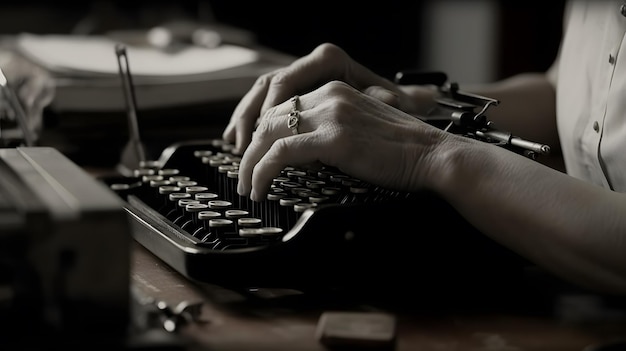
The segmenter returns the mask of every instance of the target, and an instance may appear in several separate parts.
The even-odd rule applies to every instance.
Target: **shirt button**
[[[611,54],[610,53],[608,61],[611,65],[615,63],[615,56]]]
[[[620,8],[620,12],[622,16],[626,17],[626,4],[622,4]]]
[[[593,130],[597,132],[599,131],[599,125],[597,121],[596,120],[593,124]]]

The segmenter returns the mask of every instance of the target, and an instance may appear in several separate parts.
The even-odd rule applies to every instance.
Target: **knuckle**
[[[269,72],[271,73],[266,73],[261,75],[256,79],[255,84],[257,86],[265,86],[269,84],[270,81],[271,83],[272,77],[277,73],[275,72]]]
[[[331,60],[343,59],[346,55],[345,51],[338,46],[334,44],[330,43],[321,43],[314,51],[314,53],[326,59]]]

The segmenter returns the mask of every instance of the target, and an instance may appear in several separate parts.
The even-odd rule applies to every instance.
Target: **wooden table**
[[[314,296],[286,290],[271,290],[242,293],[207,284],[199,284],[188,281],[140,246],[135,245],[133,255],[132,283],[144,294],[173,306],[183,301],[204,303],[202,315],[206,322],[187,324],[177,332],[186,348],[204,350],[327,350],[316,338],[316,330],[321,314],[325,311],[355,311],[391,313],[396,319],[396,341],[393,350],[448,351],[488,350],[517,351],[549,350],[554,351],[589,350],[594,345],[602,344],[626,337],[626,310],[620,300],[583,294],[569,294],[550,301],[555,304],[544,304],[539,308],[532,308],[532,298],[519,297],[519,305],[500,308],[479,304],[456,308],[427,301],[412,308],[387,309],[354,301],[345,296],[336,299],[333,295]]]

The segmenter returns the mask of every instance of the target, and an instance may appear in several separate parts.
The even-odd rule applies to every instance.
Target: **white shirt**
[[[557,123],[567,174],[622,193],[626,191],[626,0],[579,1],[571,0],[565,10],[563,39],[555,66],[557,97]]]

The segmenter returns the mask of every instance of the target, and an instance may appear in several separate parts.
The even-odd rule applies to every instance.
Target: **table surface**
[[[416,308],[387,309],[358,302],[353,303],[344,297],[335,299],[331,296],[314,296],[286,290],[261,290],[253,292],[239,292],[208,284],[191,282],[173,270],[137,243],[133,250],[132,284],[143,294],[172,306],[183,302],[202,303],[202,323],[188,323],[176,332],[187,348],[202,350],[327,350],[315,334],[322,312],[334,311],[384,312],[396,317],[396,340],[392,350],[450,351],[465,350],[564,350],[590,350],[593,346],[626,339],[626,314],[622,304],[607,304],[605,298],[600,299],[594,296],[573,294],[556,301],[553,312],[547,313],[524,310],[529,305],[520,300],[519,308],[496,308],[478,305],[467,308],[430,308],[427,302]]]

